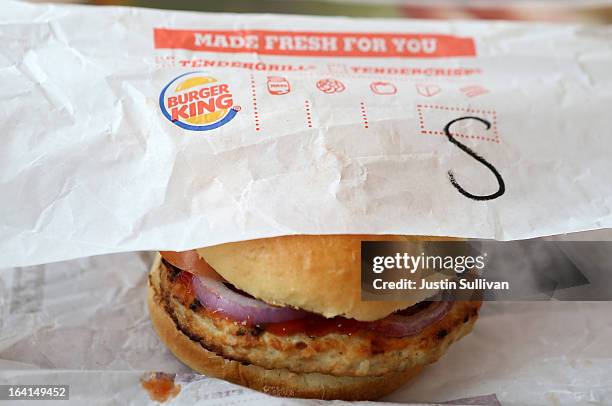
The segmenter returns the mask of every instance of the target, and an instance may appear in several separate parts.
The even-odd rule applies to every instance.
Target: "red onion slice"
[[[255,325],[260,324],[285,322],[305,317],[308,313],[289,307],[277,307],[269,305],[262,301],[242,295],[234,291],[225,285],[222,280],[211,277],[193,275],[193,281],[192,281],[196,296],[201,304],[206,308],[215,312],[219,312],[236,321],[249,323]]]
[[[448,312],[452,306],[452,302],[448,301],[436,301],[429,304],[426,308],[409,315],[393,314],[379,321],[373,322],[368,325],[369,329],[380,333],[385,336],[399,338],[418,334],[428,326],[442,319]]]
[[[202,276],[192,275],[192,282],[196,296],[201,304],[206,308],[214,312],[218,312],[238,322],[246,322],[251,325],[278,323],[301,319],[311,314],[307,312],[289,307],[276,307],[251,297],[246,296],[229,288],[218,274],[212,272]],[[399,338],[418,334],[428,326],[442,319],[448,312],[452,306],[452,301],[436,301],[434,302],[418,304],[401,312],[396,313],[378,321],[365,323],[362,324],[364,328],[377,332],[384,336]]]

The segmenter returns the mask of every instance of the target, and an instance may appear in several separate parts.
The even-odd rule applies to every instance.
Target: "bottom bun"
[[[285,369],[267,369],[251,364],[245,364],[225,358],[207,349],[180,331],[166,310],[159,292],[159,270],[154,268],[149,278],[148,295],[148,307],[153,326],[161,339],[177,358],[194,370],[205,375],[222,379],[276,396],[305,398],[355,400],[370,400],[379,398],[390,393],[415,376],[423,369],[422,365],[400,372],[389,373],[385,375],[372,377],[342,377],[318,373],[295,373]]]

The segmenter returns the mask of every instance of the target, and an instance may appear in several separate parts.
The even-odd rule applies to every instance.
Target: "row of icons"
[[[290,93],[291,89],[291,84],[285,77],[275,76],[269,76],[267,79],[267,90],[272,95],[282,95]],[[324,93],[329,94],[340,93],[346,90],[346,86],[342,81],[331,78],[327,78],[317,81],[316,85],[317,89]],[[370,83],[370,89],[374,94],[383,95],[392,95],[397,94],[398,90],[394,83],[386,81],[375,81]],[[432,97],[442,92],[442,88],[438,85],[434,84],[416,84],[415,87],[418,94],[425,97]],[[488,88],[478,85],[472,85],[458,89],[467,97],[472,98],[489,92]]]

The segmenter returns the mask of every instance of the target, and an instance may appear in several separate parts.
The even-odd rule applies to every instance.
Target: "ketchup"
[[[313,337],[318,337],[333,333],[350,335],[365,328],[368,323],[345,318],[341,317],[327,318],[314,314],[310,314],[303,318],[284,322],[274,323],[270,323],[259,326],[265,331],[278,336],[288,336],[298,334],[303,334]],[[172,294],[176,297],[183,303],[189,305],[195,300],[195,293],[192,284],[192,273],[182,270],[170,263],[169,266],[174,267],[177,272],[172,278]],[[211,317],[223,318],[227,320],[232,320],[225,315],[208,312]],[[243,292],[239,291],[240,294],[247,295]]]
[[[192,275],[188,272],[184,271],[180,271],[176,276],[173,282],[172,287],[172,294],[179,299],[181,303],[190,304],[194,301],[195,297],[195,293],[192,284]]]
[[[287,336],[297,334],[304,334],[313,337],[318,337],[333,333],[350,335],[364,328],[367,323],[341,317],[336,317],[328,319],[317,315],[312,314],[300,319],[277,323],[272,323],[263,325],[264,330],[273,334],[283,336]]]
[[[156,373],[146,379],[141,379],[141,384],[144,390],[148,393],[151,400],[162,403],[177,396],[181,390],[181,386],[176,384],[174,381],[174,376],[172,375],[161,373]]]

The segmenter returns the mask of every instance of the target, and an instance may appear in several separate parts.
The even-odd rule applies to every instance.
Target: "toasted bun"
[[[428,298],[432,293],[419,290],[402,292],[406,301],[361,301],[360,266],[361,241],[417,241],[450,240],[450,238],[401,236],[393,235],[294,235],[229,243],[198,249],[199,255],[207,261],[215,270],[236,287],[265,302],[281,306],[287,305],[307,310],[328,317],[341,316],[362,321],[373,321],[383,318],[396,311],[411,306]],[[421,253],[419,248],[414,254]]]
[[[154,270],[150,277],[148,291],[148,307],[153,326],[161,339],[177,358],[197,372],[222,379],[276,396],[325,399],[360,400],[367,400],[379,398],[393,391],[421,371],[422,365],[402,372],[392,373],[376,377],[341,377],[317,373],[295,373],[285,369],[267,369],[251,364],[245,364],[222,357],[204,347],[181,332],[165,309],[159,290],[159,273]]]

